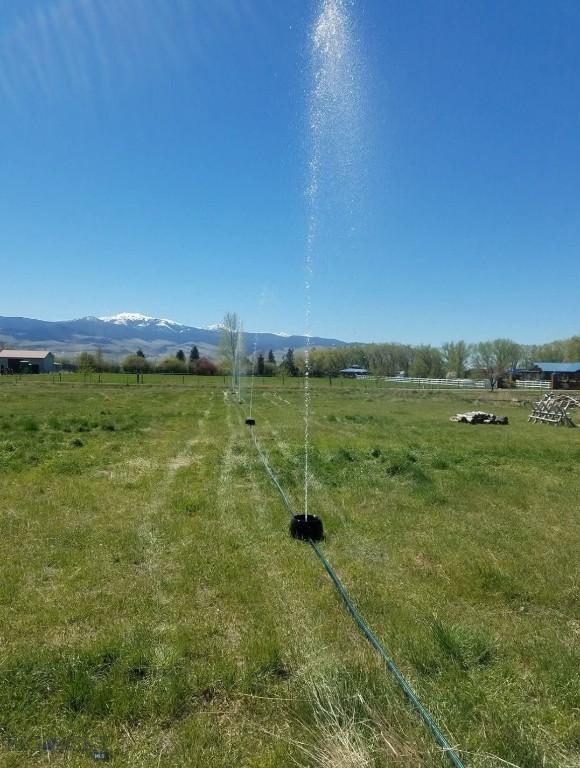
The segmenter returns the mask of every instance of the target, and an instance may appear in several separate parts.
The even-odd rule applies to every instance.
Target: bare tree
[[[95,370],[100,373],[104,371],[105,365],[104,356],[103,351],[101,347],[97,347],[95,352],[94,357]]]
[[[241,338],[241,323],[236,313],[229,312],[225,314],[221,327],[221,332],[219,348],[219,356],[221,361],[230,372],[232,377],[232,391],[236,390],[236,380]]]
[[[517,366],[521,353],[521,346],[512,340],[499,338],[491,341],[479,342],[474,348],[474,352],[473,361],[476,367],[480,368],[485,374],[490,384],[492,392],[497,385],[498,380],[506,371]]]

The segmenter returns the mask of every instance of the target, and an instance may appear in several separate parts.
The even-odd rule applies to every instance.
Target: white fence
[[[428,387],[435,386],[445,386],[453,388],[480,389],[484,389],[489,388],[489,382],[485,380],[459,379],[447,379],[429,378],[409,377],[397,376],[395,377],[382,377],[382,380],[387,381],[405,384],[411,384]]]
[[[550,390],[551,386],[549,381],[533,380],[516,380],[516,387],[520,388],[533,389],[541,389]]]
[[[356,379],[362,379],[414,385],[420,387],[445,387],[467,389],[489,389],[490,385],[488,380],[426,378],[397,376],[393,377],[383,377],[357,376]],[[551,386],[549,381],[533,380],[517,380],[515,383],[517,388],[530,389],[550,390]]]

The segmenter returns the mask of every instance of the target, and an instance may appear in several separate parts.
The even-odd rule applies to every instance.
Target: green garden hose
[[[427,726],[437,743],[443,750],[450,763],[456,768],[465,768],[464,764],[428,710],[423,706],[416,693],[398,668],[356,607],[330,563],[316,542],[310,539],[309,543],[324,567],[333,582],[345,605],[361,631],[378,653],[406,696]],[[270,466],[256,436],[255,426],[251,428],[255,447],[266,471],[278,490],[289,514],[294,517],[295,512],[288,497]]]

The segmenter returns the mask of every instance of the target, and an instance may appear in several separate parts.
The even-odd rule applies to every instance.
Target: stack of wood
[[[504,416],[497,416],[491,413],[480,411],[470,411],[472,412],[459,413],[454,416],[450,417],[450,421],[455,422],[475,424],[498,424],[503,425],[508,424],[508,417]]]
[[[532,412],[527,420],[535,423],[539,422],[572,427],[576,426],[571,417],[570,412],[575,408],[580,407],[580,399],[565,393],[561,393],[549,392],[544,395],[541,400],[534,404]]]

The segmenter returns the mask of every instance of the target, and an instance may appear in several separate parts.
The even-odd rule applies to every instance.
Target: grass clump
[[[50,712],[84,717],[92,721],[109,720],[121,723],[137,723],[145,718],[160,721],[169,721],[181,715],[194,699],[194,687],[186,672],[185,659],[175,658],[169,663],[159,663],[155,645],[138,638],[106,643],[103,647],[73,652],[64,649],[53,653],[44,653],[38,658],[12,658],[9,670],[3,670],[0,676],[5,692],[0,701],[4,715],[3,725],[6,730],[15,732],[27,726],[18,721],[24,712],[36,711],[36,717],[46,719]]]
[[[409,481],[414,484],[418,485],[422,485],[426,484],[431,480],[423,468],[416,452],[410,449],[404,449],[391,452],[383,457],[385,464],[385,472],[388,477]]]
[[[473,667],[491,664],[494,654],[493,647],[489,640],[481,634],[461,624],[444,623],[437,618],[433,623],[432,628],[434,639],[446,658],[456,664],[465,671]]]
[[[311,768],[334,766],[338,768],[374,768],[378,766],[398,765],[407,768],[440,764],[434,754],[430,756],[428,750],[411,743],[404,724],[393,714],[388,702],[385,710],[385,702],[379,703],[360,690],[368,690],[368,680],[359,687],[353,680],[348,682],[336,676],[309,681],[307,691],[309,712],[307,722],[301,724],[302,738],[293,740],[299,754]]]

